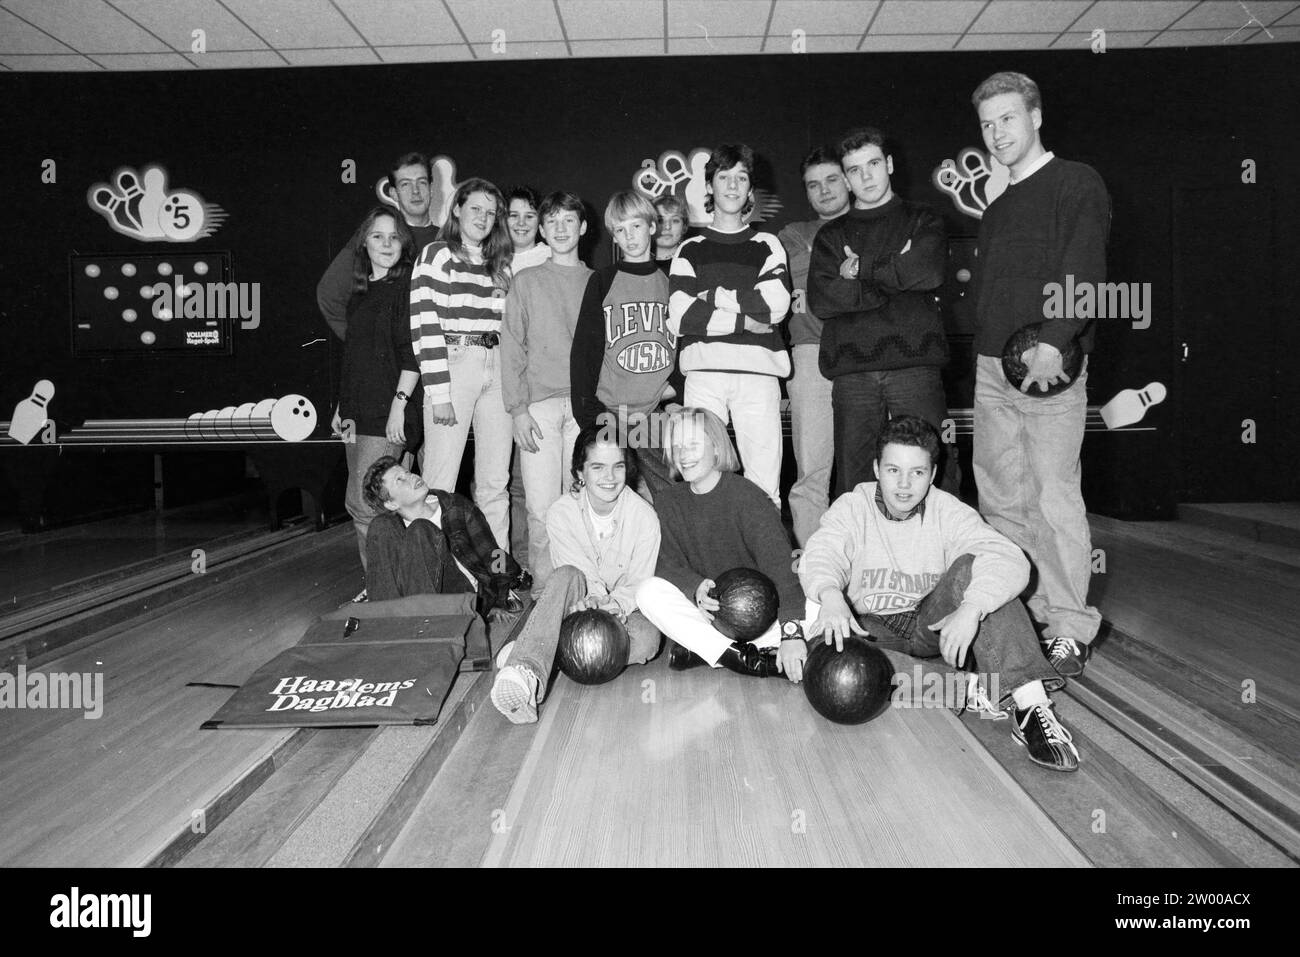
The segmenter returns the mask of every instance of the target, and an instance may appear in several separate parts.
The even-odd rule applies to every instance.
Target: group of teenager
[[[689,235],[681,202],[622,190],[604,206],[604,225],[617,250],[614,264],[592,271],[579,260],[587,205],[571,192],[502,191],[479,177],[458,184],[445,223],[430,222],[430,168],[423,154],[403,155],[388,174],[398,207],[372,209],[321,280],[317,300],[345,351],[335,426],[347,437],[348,509],[353,517],[370,601],[428,591],[475,592],[484,610],[520,611],[525,590],[533,599],[516,639],[499,652],[491,701],[514,723],[535,722],[551,676],[562,619],[579,608],[603,608],[625,623],[632,665],[653,659],[667,637],[670,668],[721,667],[746,675],[800,680],[811,640],[841,646],[850,635],[971,672],[965,705],[1005,717],[1032,761],[1054,770],[1075,770],[1079,754],[1047,695],[1081,672],[1101,617],[1086,601],[1092,548],[1079,483],[1087,365],[1059,395],[1033,393],[1065,378],[1060,351],[1074,338],[1090,352],[1091,329],[1069,317],[1045,322],[1020,390],[1006,383],[998,359],[1011,332],[1042,319],[1044,283],[1103,281],[1110,202],[1097,172],[1044,150],[1039,88],[1021,73],[997,73],[972,95],[986,147],[1010,172],[1010,184],[981,219],[976,284],[974,467],[981,512],[960,501],[956,449],[940,441],[947,409],[940,373],[949,356],[935,291],[943,282],[948,249],[941,217],[894,192],[892,144],[876,129],[860,128],[805,157],[800,171],[815,218],[769,234],[746,223],[753,206],[754,153],[743,144],[716,147],[705,168],[709,225]],[[754,642],[734,642],[713,626],[715,575],[739,565],[762,571],[778,589],[778,620]],[[794,541],[781,520],[781,380],[787,380],[797,478],[788,495]],[[473,435],[473,502],[454,493],[471,428]],[[1000,676],[994,702],[975,672]]]

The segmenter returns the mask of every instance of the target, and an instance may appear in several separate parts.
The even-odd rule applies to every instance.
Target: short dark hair
[[[829,164],[838,166],[840,162],[839,156],[832,150],[823,146],[817,146],[806,155],[800,164],[799,173],[801,182],[810,167]]]
[[[879,129],[872,127],[862,127],[851,130],[842,136],[837,146],[839,157],[841,161],[847,154],[870,145],[878,147],[886,158],[890,157],[893,151],[886,137]]]
[[[972,96],[972,103],[977,109],[983,101],[1002,94],[1017,93],[1023,97],[1027,110],[1041,109],[1042,105],[1040,90],[1036,83],[1025,74],[1011,71],[1002,71],[989,76],[977,87]]]
[[[601,441],[609,442],[610,437],[607,424],[596,423],[581,430],[575,441],[571,465],[571,474],[573,478],[572,489],[576,492],[580,487],[581,474],[592,447]],[[609,444],[615,444],[622,450],[625,467],[625,483],[635,492],[639,484],[640,476],[639,458],[635,449],[629,444],[615,441]]]
[[[375,511],[383,511],[386,503],[390,497],[384,485],[383,479],[386,473],[395,466],[400,466],[400,462],[393,456],[385,455],[374,461],[367,470],[362,483],[363,498]]]
[[[531,186],[521,184],[513,186],[505,193],[506,207],[505,212],[508,212],[510,203],[516,199],[524,199],[536,212],[540,207],[541,201],[539,192]]]
[[[586,209],[583,200],[572,192],[557,190],[549,194],[544,198],[538,211],[539,221],[544,223],[548,216],[561,212],[576,212],[580,223],[586,223]]]
[[[422,165],[427,177],[432,178],[432,171],[430,158],[426,154],[419,152],[408,152],[397,158],[389,169],[388,176],[388,181],[391,188],[397,190],[396,174],[402,167],[412,165]]]
[[[747,215],[754,208],[753,181],[755,170],[755,155],[752,149],[744,144],[723,144],[713,149],[705,168],[706,181],[710,184],[717,172],[731,169],[738,165],[743,165],[751,178],[751,193],[742,211],[742,216]],[[704,204],[706,212],[712,213],[714,208],[713,196],[711,190],[706,193]]]
[[[941,447],[939,435],[931,424],[918,416],[910,415],[901,415],[891,419],[882,430],[877,439],[875,454],[876,461],[879,462],[887,445],[894,444],[921,448],[929,454],[932,466],[938,465]]]

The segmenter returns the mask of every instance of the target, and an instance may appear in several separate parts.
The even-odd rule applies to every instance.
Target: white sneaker
[[[495,664],[498,670],[505,667],[516,642],[512,641],[505,644],[499,651],[495,659]]]
[[[491,693],[492,704],[514,724],[534,723],[537,721],[537,699],[539,682],[529,669],[507,665],[497,673]]]

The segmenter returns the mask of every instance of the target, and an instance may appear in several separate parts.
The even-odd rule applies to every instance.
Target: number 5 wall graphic
[[[87,191],[87,200],[92,209],[101,214],[113,231],[144,241],[189,242],[212,235],[228,216],[220,206],[205,202],[199,194],[189,189],[168,189],[166,169],[158,165],[151,165],[138,172],[128,167],[119,168],[113,175],[113,183],[96,183]]]

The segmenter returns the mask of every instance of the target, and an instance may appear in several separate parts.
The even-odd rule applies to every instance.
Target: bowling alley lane
[[[646,668],[630,668],[608,686],[584,687],[558,678],[537,726],[509,726],[490,706],[479,710],[466,730],[465,742],[489,733],[502,744],[487,753],[475,749],[472,767],[451,763],[420,804],[384,863],[389,866],[475,863],[487,866],[1087,866],[1087,861],[967,731],[960,719],[942,708],[891,709],[865,726],[832,725],[812,711],[801,689],[782,679],[759,681],[708,668],[673,673],[662,655]],[[446,843],[436,838],[450,817],[461,833]],[[465,784],[476,781],[477,802],[467,807]],[[894,657],[897,669],[911,667],[903,657]]]

